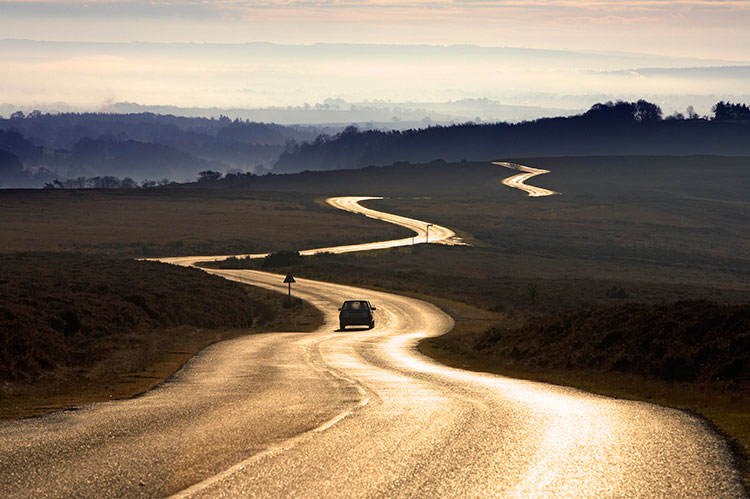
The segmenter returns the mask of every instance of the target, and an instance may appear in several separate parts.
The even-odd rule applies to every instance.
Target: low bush
[[[59,376],[62,372],[86,369],[98,363],[104,363],[116,352],[130,349],[137,355],[151,341],[173,341],[161,337],[179,334],[180,328],[233,329],[248,328],[259,322],[272,320],[281,304],[269,304],[268,293],[193,269],[152,262],[57,254],[15,254],[0,256],[0,381],[30,381],[46,375]]]
[[[475,353],[518,366],[569,369],[609,371],[635,374],[669,381],[710,382],[716,381],[743,386],[750,383],[750,305],[725,305],[705,300],[695,300],[661,304],[629,303],[609,306],[603,305],[564,311],[556,314],[533,319],[518,328],[493,327],[477,338],[473,346]]]
[[[299,251],[291,251],[284,250],[276,252],[270,254],[264,258],[261,264],[261,268],[283,267],[298,264],[302,262],[303,258]]]

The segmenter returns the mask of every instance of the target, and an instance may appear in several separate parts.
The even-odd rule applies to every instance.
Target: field
[[[324,206],[320,195],[292,193],[274,193],[212,190],[206,189],[151,189],[142,191],[120,190],[0,190],[0,252],[39,251],[72,252],[102,255],[134,257],[240,253],[313,248],[333,244],[370,241],[374,238],[404,237],[410,232],[370,220],[359,220]]]
[[[403,182],[396,182],[398,168],[385,169],[382,182],[371,180],[372,194],[385,194],[388,199],[366,202],[368,206],[452,227],[473,246],[467,247],[418,246],[374,253],[315,257],[306,261],[309,272],[320,267],[320,275],[337,273],[350,274],[355,281],[379,280],[391,288],[422,292],[439,289],[448,297],[463,297],[482,308],[502,310],[506,306],[521,306],[529,300],[528,287],[533,284],[537,292],[533,309],[541,312],[617,299],[648,302],[708,298],[723,302],[744,303],[750,290],[750,206],[750,161],[739,158],[562,158],[524,159],[516,161],[550,169],[552,173],[534,178],[531,183],[560,191],[562,195],[534,199],[499,183],[510,171],[487,164],[460,163],[400,167]],[[442,183],[416,182],[413,171],[427,175],[433,165]],[[622,288],[622,294],[607,296],[611,287]],[[324,187],[308,180],[304,184],[311,189]],[[297,177],[292,175],[288,182],[294,186]],[[365,174],[375,177],[377,168]]]

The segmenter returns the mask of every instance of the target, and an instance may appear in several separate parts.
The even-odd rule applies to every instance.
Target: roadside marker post
[[[283,282],[288,284],[288,302],[291,306],[291,284],[296,282],[292,274],[288,274],[284,280]]]
[[[429,228],[434,225],[432,224],[427,224],[426,227],[426,244],[429,244]]]

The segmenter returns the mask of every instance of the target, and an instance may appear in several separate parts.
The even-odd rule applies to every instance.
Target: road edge
[[[744,490],[745,497],[750,497],[750,446],[709,416],[696,407],[687,407],[675,400],[666,400],[658,401],[648,394],[648,383],[643,385],[646,390],[640,393],[632,390],[626,390],[615,381],[611,381],[605,376],[597,376],[599,387],[577,383],[575,378],[560,379],[540,371],[510,369],[495,365],[491,365],[482,359],[458,351],[436,348],[432,342],[453,333],[457,330],[468,325],[455,311],[456,304],[464,309],[473,309],[485,316],[488,312],[463,303],[428,295],[400,293],[410,297],[418,298],[431,303],[453,317],[455,322],[453,329],[439,337],[421,339],[416,346],[419,352],[433,360],[449,367],[531,381],[578,389],[586,392],[613,398],[648,403],[686,413],[700,421],[708,430],[720,436],[726,443],[732,459],[732,464],[740,475]]]

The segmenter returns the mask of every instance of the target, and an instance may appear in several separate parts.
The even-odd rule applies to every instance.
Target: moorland
[[[395,164],[358,170],[225,178],[214,182],[134,191],[75,190],[3,191],[0,196],[5,216],[1,222],[4,252],[28,249],[82,253],[88,256],[148,256],[291,250],[406,236],[400,229],[356,215],[335,212],[321,201],[328,195],[385,195],[367,206],[451,227],[471,246],[424,245],[358,254],[309,256],[293,267],[277,268],[301,276],[395,291],[428,299],[449,311],[458,326],[446,336],[421,343],[421,350],[449,364],[570,385],[608,394],[643,399],[690,409],[705,415],[748,448],[750,444],[748,385],[747,323],[750,292],[750,237],[746,230],[750,216],[748,161],[745,157],[709,156],[601,156],[587,157],[501,158],[551,171],[531,182],[561,194],[544,198],[531,198],[500,183],[513,172],[487,162]],[[246,266],[257,267],[263,262],[247,261]]]
[[[254,192],[231,190],[157,188],[139,190],[119,189],[21,190],[0,190],[2,252],[39,251],[69,252],[126,257],[147,257],[242,253],[272,251],[339,244],[370,241],[374,238],[406,237],[410,231],[371,220],[360,220],[325,206],[321,196],[313,194]]]

